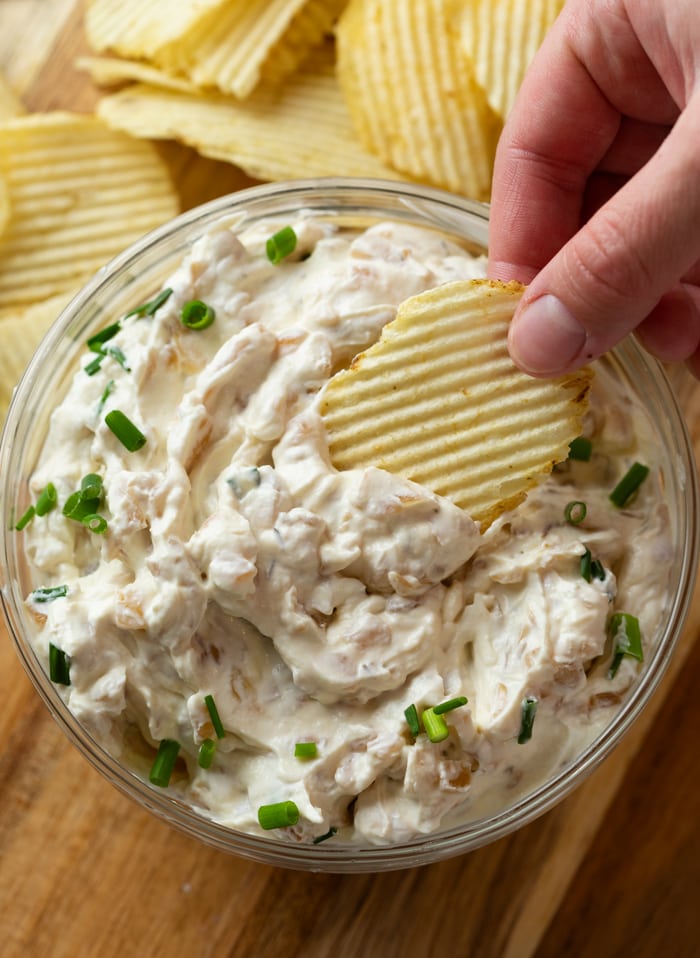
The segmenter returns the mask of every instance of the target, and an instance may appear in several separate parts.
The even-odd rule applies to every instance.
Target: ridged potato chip
[[[147,3],[137,0],[89,0],[85,14],[85,31],[90,46],[98,52],[113,51],[128,57],[142,57],[151,58],[160,50],[186,36],[208,13],[226,5],[227,0],[151,0]]]
[[[564,5],[564,0],[472,0],[463,5],[462,36],[465,51],[473,64],[477,79],[486,92],[489,104],[504,120],[509,113],[525,73],[547,32]]]
[[[344,5],[344,0],[229,0],[225,5],[204,19],[178,42],[163,48],[154,57],[156,63],[172,72],[186,74],[198,87],[213,87],[241,98],[248,97],[263,78],[279,80],[293,71],[301,60],[314,46],[319,44]]]
[[[461,5],[453,0],[426,0],[420,3],[403,0],[350,0],[337,25],[338,77],[356,128],[364,144],[386,163],[416,179],[482,200],[489,197],[494,156],[501,123],[489,106],[460,40]]]
[[[188,93],[198,94],[199,88],[188,79],[170,74],[159,68],[150,64],[125,58],[101,56],[102,57],[80,57],[76,59],[76,67],[87,72],[96,84],[103,86],[120,85],[127,81],[140,82]]]
[[[0,239],[8,227],[10,221],[11,209],[10,204],[9,189],[6,181],[4,177],[0,175]]]
[[[568,454],[568,445],[580,432],[592,375],[589,368],[554,380],[533,379],[514,366],[507,349],[507,329],[524,287],[485,280],[453,282],[403,301],[394,320],[384,327],[380,340],[327,382],[319,398],[332,463],[339,469],[378,467],[408,478],[449,499],[469,513],[484,529],[501,513],[514,506]]]
[[[0,175],[8,186],[11,215],[9,223],[0,240],[0,303],[3,308],[18,308],[75,287],[136,238],[177,214],[179,203],[166,167],[151,144],[143,143],[112,130],[94,117],[61,112],[16,117],[0,125]]]
[[[190,95],[139,84],[103,98],[98,104],[97,113],[108,124],[138,137],[177,139],[195,148],[204,156],[236,164],[252,177],[268,180],[335,175],[378,177],[401,179],[401,175],[386,166],[358,143],[334,74],[332,53],[324,48],[311,56],[279,93],[262,87],[243,102],[222,94]]]

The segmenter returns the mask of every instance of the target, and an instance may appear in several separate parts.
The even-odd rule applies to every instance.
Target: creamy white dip
[[[294,225],[297,251],[276,267],[265,256],[265,240],[281,223],[259,224],[240,239],[224,226],[199,239],[165,286],[173,292],[153,316],[121,318],[121,329],[107,345],[121,349],[122,363],[108,356],[93,376],[83,370],[94,355],[86,351],[68,393],[56,410],[31,485],[34,496],[54,482],[60,506],[26,527],[26,550],[36,588],[66,585],[66,595],[50,601],[27,600],[38,622],[35,647],[45,662],[50,642],[69,657],[71,685],[59,686],[69,708],[96,741],[145,778],[162,739],[181,745],[168,792],[216,822],[257,835],[259,806],[292,800],[300,811],[298,824],[271,832],[277,838],[307,843],[337,828],[332,840],[376,844],[404,841],[507,807],[576,756],[609,722],[640,666],[627,655],[612,679],[609,616],[620,609],[638,616],[647,653],[667,598],[656,571],[669,563],[671,546],[650,427],[641,410],[598,373],[586,429],[594,444],[591,462],[566,462],[516,510],[503,516],[482,536],[470,518],[446,500],[378,469],[338,472],[331,467],[316,398],[327,378],[373,341],[404,298],[443,282],[484,275],[485,262],[427,230],[391,222],[352,232],[302,214]],[[103,478],[106,531],[102,536],[63,516],[61,506],[90,472]],[[410,733],[404,713],[463,695],[469,701],[445,714],[450,736],[441,742]],[[651,473],[630,505],[619,510],[607,499],[611,489],[635,459],[651,465]],[[104,422],[106,412],[120,409],[147,437],[142,449],[129,453]],[[193,299],[212,305],[217,319],[200,332],[181,324],[181,307]],[[519,745],[524,698],[538,700],[531,739]],[[582,578],[579,560],[587,548],[602,565],[605,578]],[[565,522],[566,504],[584,500],[588,513],[580,526]],[[211,767],[198,766],[198,749],[205,738],[217,741]],[[212,696],[226,732],[217,740],[204,697]],[[294,757],[299,742],[316,744],[315,758]]]

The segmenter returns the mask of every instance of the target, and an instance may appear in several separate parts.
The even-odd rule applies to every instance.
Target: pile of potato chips
[[[449,189],[475,199],[488,200],[496,141],[526,68],[564,0],[181,0],[176,4],[161,0],[144,5],[136,0],[88,0],[85,23],[88,42],[100,56],[82,60],[99,84],[129,84],[101,100],[97,114],[110,125],[138,137],[177,139],[211,158],[232,162],[254,177],[271,180],[332,175],[350,175],[406,179]]]
[[[111,129],[96,117],[60,112],[27,115],[4,79],[0,75],[0,341],[0,419],[4,414],[15,384],[46,330],[83,283],[113,256],[149,230],[177,214],[179,202],[167,169],[152,145]]]

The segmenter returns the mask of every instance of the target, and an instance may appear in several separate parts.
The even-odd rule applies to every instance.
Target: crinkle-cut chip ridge
[[[85,14],[85,32],[91,48],[99,52],[114,51],[125,56],[151,58],[169,44],[180,40],[197,27],[200,21],[210,13],[226,6],[228,0],[152,0],[146,3],[141,0],[89,0]]]
[[[534,379],[521,371],[511,361],[507,347],[508,326],[523,290],[520,284],[477,280],[453,282],[405,300],[399,307],[396,318],[385,326],[379,341],[354,359],[350,367],[337,373],[321,391],[319,406],[327,434],[331,461],[338,470],[376,466],[414,481],[449,499],[468,512],[485,529],[499,514],[513,507],[567,455],[570,441],[580,434],[592,375],[588,368],[553,380]]]
[[[502,123],[489,106],[462,45],[460,33],[460,5],[451,0],[427,0],[419,4],[396,0],[351,0],[338,21],[336,32],[338,47],[338,77],[356,128],[363,142],[385,162],[416,179],[482,200],[489,197],[494,154]]]
[[[489,104],[498,115],[505,119],[510,111],[526,71],[549,29],[564,5],[564,0],[471,0],[462,7],[461,31],[464,50],[473,64],[477,80],[486,93]]]
[[[227,4],[204,19],[182,39],[163,48],[154,57],[156,63],[172,72],[185,74],[200,88],[212,87],[240,98],[249,96],[262,79],[280,81],[294,70],[309,51],[321,43],[344,5],[345,0],[230,0]]]
[[[19,308],[77,286],[137,238],[176,215],[180,205],[167,170],[152,144],[140,142],[112,129],[94,117],[61,112],[16,117],[0,125],[0,175],[7,184],[11,214],[7,228],[0,238],[0,303],[3,309]]]
[[[108,124],[138,137],[176,139],[195,148],[204,156],[236,164],[252,177],[272,181],[300,177],[339,175],[407,179],[383,163],[358,143],[334,73],[332,48],[325,46],[311,54],[298,73],[288,79],[280,91],[261,87],[243,102],[219,93],[192,95],[138,84],[103,98],[98,105],[98,115]]]

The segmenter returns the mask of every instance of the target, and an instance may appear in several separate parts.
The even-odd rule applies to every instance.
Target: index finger
[[[570,2],[551,29],[526,76],[499,143],[494,172],[491,207],[489,275],[501,279],[517,279],[526,284],[580,228],[586,183],[614,142],[624,114],[662,123],[669,114],[668,95],[659,92],[661,85],[657,74],[623,13],[592,16],[591,4]]]

